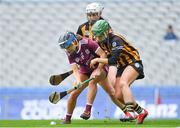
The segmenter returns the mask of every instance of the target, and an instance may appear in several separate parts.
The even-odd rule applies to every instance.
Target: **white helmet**
[[[102,5],[99,3],[93,2],[95,3],[91,3],[86,6],[86,13],[97,13],[101,14],[104,8],[103,5]]]

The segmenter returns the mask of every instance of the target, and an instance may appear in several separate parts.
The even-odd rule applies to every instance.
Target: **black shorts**
[[[138,75],[137,79],[143,79],[145,77],[143,69],[143,65],[141,60],[134,62],[129,65],[131,66],[139,73],[139,77]],[[118,67],[118,68],[116,76],[117,77],[121,76],[124,70],[128,65],[124,67]]]

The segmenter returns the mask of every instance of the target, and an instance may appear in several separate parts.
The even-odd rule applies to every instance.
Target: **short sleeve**
[[[97,49],[98,51],[99,46],[97,42],[89,39],[88,42],[88,46],[92,51],[96,53]]]
[[[83,36],[81,28],[81,26],[79,26],[77,31],[76,34],[78,34],[82,36]]]
[[[71,64],[75,63],[74,57],[72,55],[68,54],[67,53],[69,63]]]

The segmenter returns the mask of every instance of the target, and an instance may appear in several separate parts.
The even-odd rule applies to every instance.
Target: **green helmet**
[[[94,36],[99,36],[103,34],[103,33],[109,29],[109,25],[107,21],[103,20],[99,20],[97,21],[96,21],[94,25],[92,27],[92,32]]]

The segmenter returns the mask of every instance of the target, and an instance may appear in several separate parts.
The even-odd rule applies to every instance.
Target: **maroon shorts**
[[[90,77],[93,71],[97,69],[96,68],[91,70],[85,70],[81,68],[79,70],[80,73],[88,76],[89,77]],[[108,73],[109,68],[108,65],[105,65],[103,68],[106,73],[107,75]]]

